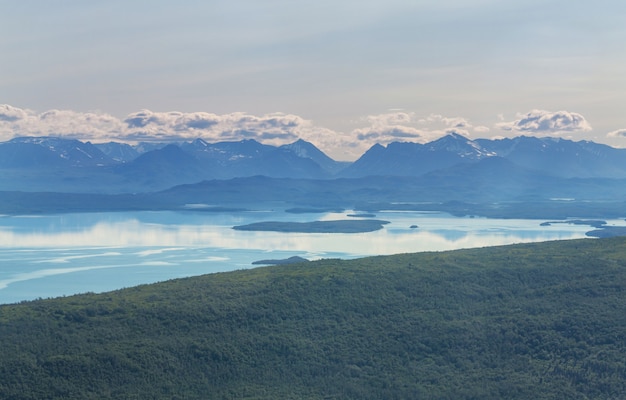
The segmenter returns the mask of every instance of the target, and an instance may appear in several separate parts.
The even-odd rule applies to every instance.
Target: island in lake
[[[615,237],[620,236],[626,236],[626,227],[622,226],[606,226],[587,232],[586,235],[590,237],[603,238]]]
[[[363,220],[336,220],[324,221],[302,222],[284,222],[270,221],[253,223],[245,225],[235,226],[232,229],[246,231],[268,231],[294,233],[359,233],[370,232],[382,229],[384,225],[390,223],[388,221],[369,219]]]
[[[547,221],[540,224],[540,226],[550,226],[553,224],[564,224],[583,225],[587,225],[596,228],[600,229],[604,227],[607,223],[606,221],[602,220],[593,220],[571,219],[556,221]]]
[[[553,224],[563,223],[564,224],[587,225],[597,229],[586,232],[586,236],[598,238],[606,238],[620,236],[626,236],[626,226],[608,226],[606,221],[602,220],[595,220],[567,219],[569,220],[557,221],[547,221],[540,224],[540,226],[550,226]]]

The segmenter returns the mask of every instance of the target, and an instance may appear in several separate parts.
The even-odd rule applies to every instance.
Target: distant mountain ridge
[[[416,176],[460,164],[472,163],[490,157],[496,156],[508,160],[521,167],[541,172],[543,174],[567,178],[615,178],[620,179],[626,177],[626,149],[619,149],[588,141],[577,142],[565,139],[548,137],[544,138],[521,136],[511,139],[470,139],[458,134],[451,134],[426,144],[399,142],[394,142],[386,146],[376,145],[369,149],[364,155],[343,171],[341,175],[347,177],[359,177],[375,175]]]
[[[453,133],[429,143],[424,144],[409,142],[393,142],[386,146],[376,145],[369,149],[364,155],[343,171],[341,175],[347,177],[359,177],[375,175],[410,176],[418,176],[438,169],[447,168],[460,163],[465,163],[469,161],[476,161],[496,154],[483,148],[473,141],[461,135]]]
[[[173,143],[140,143],[135,145],[113,142],[97,144],[55,137],[21,137],[0,143],[0,190],[87,192],[118,193],[163,190],[176,185],[194,183],[209,180],[261,176],[276,178],[311,179],[362,178],[374,176],[420,177],[420,181],[428,182],[433,179],[448,179],[449,183],[467,186],[463,182],[484,182],[494,178],[493,173],[498,173],[498,180],[506,179],[503,171],[508,171],[511,185],[533,178],[593,178],[626,179],[626,150],[592,142],[522,136],[510,139],[472,139],[453,133],[426,144],[407,142],[394,142],[387,145],[374,145],[357,160],[351,163],[335,161],[311,143],[300,139],[290,144],[279,146],[263,144],[251,139],[239,141],[210,143],[202,139]]]
[[[199,182],[208,179],[226,179],[259,175],[282,178],[306,178],[323,179],[330,178],[347,164],[333,160],[313,145],[303,140],[279,147],[263,144],[251,139],[234,142],[209,143],[199,138],[190,142],[166,143],[140,143],[134,146],[123,143],[111,142],[99,144],[55,137],[19,137],[0,144],[0,170],[5,171],[0,176],[0,190],[126,192],[160,190],[179,184]]]
[[[6,142],[0,143],[0,167],[29,167],[33,168],[51,166],[83,167],[109,165],[113,160],[106,155],[94,145],[89,142],[84,142],[74,139],[65,139],[53,137],[19,137]]]
[[[626,149],[620,149],[609,146],[588,141],[581,141],[575,142],[570,140],[549,137],[543,138],[521,136],[511,139],[498,139],[494,140],[478,139],[475,142],[486,150],[526,168],[535,169],[548,172],[553,175],[570,178],[575,177],[583,178],[592,177],[626,178]]]

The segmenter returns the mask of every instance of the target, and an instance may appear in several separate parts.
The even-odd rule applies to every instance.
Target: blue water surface
[[[586,226],[567,224],[540,225],[545,221],[457,217],[437,212],[379,212],[375,218],[391,222],[379,231],[353,234],[321,234],[237,231],[232,226],[262,221],[302,221],[348,219],[353,212],[318,214],[292,214],[277,210],[220,213],[188,210],[183,211],[65,214],[34,216],[0,216],[0,304],[89,292],[100,292],[171,279],[254,267],[251,262],[266,259],[282,259],[297,255],[312,260],[323,258],[353,258],[365,256],[427,251],[436,251],[548,240],[582,238],[590,228]]]

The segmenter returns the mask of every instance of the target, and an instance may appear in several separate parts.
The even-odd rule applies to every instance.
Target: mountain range
[[[225,179],[258,175],[274,177],[307,178],[323,179],[332,177],[348,164],[333,160],[312,144],[302,140],[279,147],[262,144],[254,140],[231,142],[208,143],[201,139],[177,143],[140,143],[134,146],[128,144],[113,142],[98,144],[54,137],[19,137],[0,144],[0,190],[18,190],[31,191],[52,190],[56,191],[119,192],[143,190],[160,190],[177,184],[197,182],[208,179]]]
[[[462,164],[477,163],[488,158],[499,157],[507,160],[521,167],[548,175],[566,178],[626,178],[626,149],[619,149],[588,141],[575,141],[549,137],[543,138],[522,136],[511,139],[481,139],[471,140],[461,135],[453,133],[432,142],[424,144],[394,142],[385,147],[378,145],[373,146],[360,158],[344,170],[342,175],[351,177],[375,175],[416,176],[440,169]]]
[[[52,137],[20,137],[0,143],[0,191],[99,193],[128,193],[161,191],[178,185],[258,176],[320,181],[329,188],[337,185],[329,181],[338,181],[369,194],[378,185],[373,177],[382,177],[393,183],[390,177],[407,178],[393,191],[399,195],[407,186],[433,189],[430,197],[440,201],[455,190],[468,195],[496,185],[497,191],[491,191],[494,201],[507,198],[551,193],[556,196],[579,195],[585,191],[577,188],[611,186],[618,180],[626,179],[626,150],[592,142],[522,136],[510,139],[472,139],[456,134],[451,134],[426,144],[399,142],[374,146],[353,162],[337,162],[310,143],[302,140],[283,146],[271,146],[252,140],[210,143],[201,139],[175,143],[140,143],[136,145],[112,142],[94,144],[77,140]]]
[[[302,140],[284,146],[270,146],[251,140],[209,143],[201,139],[177,143],[140,143],[134,146],[114,142],[99,144],[52,137],[23,137],[0,143],[0,212],[20,212],[30,210],[173,209],[192,203],[216,204],[222,207],[247,206],[260,202],[276,202],[299,207],[352,207],[370,210],[409,207],[444,210],[460,214],[526,216],[540,215],[599,216],[607,213],[615,217],[622,215],[626,196],[626,150],[586,141],[521,136],[511,139],[469,139],[455,133],[429,143],[392,143],[386,146],[376,145],[352,163],[334,161],[312,144]],[[51,194],[74,193],[70,197]],[[35,196],[27,193],[49,193]],[[554,203],[555,198],[566,203]]]

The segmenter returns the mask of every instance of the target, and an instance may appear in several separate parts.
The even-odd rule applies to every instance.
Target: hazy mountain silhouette
[[[133,160],[138,157],[142,153],[134,147],[126,143],[110,142],[106,143],[94,144],[94,146],[104,153],[107,156],[113,160],[119,162],[129,162]]]
[[[622,178],[626,177],[626,149],[618,149],[609,146],[588,141],[575,142],[570,140],[549,137],[543,138],[522,136],[511,139],[503,139],[495,140],[477,139],[475,142],[488,151],[507,159],[523,167],[544,171],[552,175],[564,177],[601,177]]]
[[[522,167],[541,172],[543,174],[569,178],[574,177],[591,177],[626,178],[626,149],[618,149],[605,145],[587,141],[576,142],[558,138],[517,137],[512,139],[482,139],[472,140],[457,134],[451,134],[426,144],[402,142],[393,142],[386,146],[374,145],[360,158],[342,172],[341,176],[356,177],[376,175],[417,176],[461,163],[475,162],[484,158],[497,156],[508,160]]]
[[[52,166],[83,167],[111,165],[117,162],[106,155],[91,143],[72,139],[63,139],[52,137],[20,137],[0,144],[0,167],[9,168],[15,167],[38,168],[44,168]]]
[[[365,154],[342,172],[340,176],[351,177],[360,177],[372,175],[409,176],[418,176],[428,172],[448,167],[471,160],[478,160],[490,155],[488,152],[464,136],[456,134],[451,134],[426,144],[407,142],[393,142],[385,147],[378,144],[369,149]]]
[[[327,180],[345,177],[348,187],[356,183],[354,179],[377,176],[419,178],[400,187],[379,188],[399,193],[414,181],[440,194],[449,193],[461,198],[466,194],[483,190],[491,193],[493,198],[516,196],[538,196],[542,191],[551,192],[565,181],[554,182],[553,178],[587,178],[626,179],[626,150],[586,141],[577,142],[554,138],[519,137],[511,139],[471,139],[458,134],[450,134],[427,144],[398,142],[373,146],[353,163],[337,162],[310,143],[303,140],[277,147],[251,140],[211,143],[201,139],[177,143],[142,143],[135,145],[112,142],[96,145],[78,140],[49,137],[16,138],[0,144],[0,190],[120,193],[163,190],[172,186],[210,180],[260,176],[309,180]],[[378,190],[379,184],[370,179],[371,186],[355,184],[364,196]],[[327,184],[327,196],[332,197],[332,190]],[[500,194],[489,188],[497,186]]]

